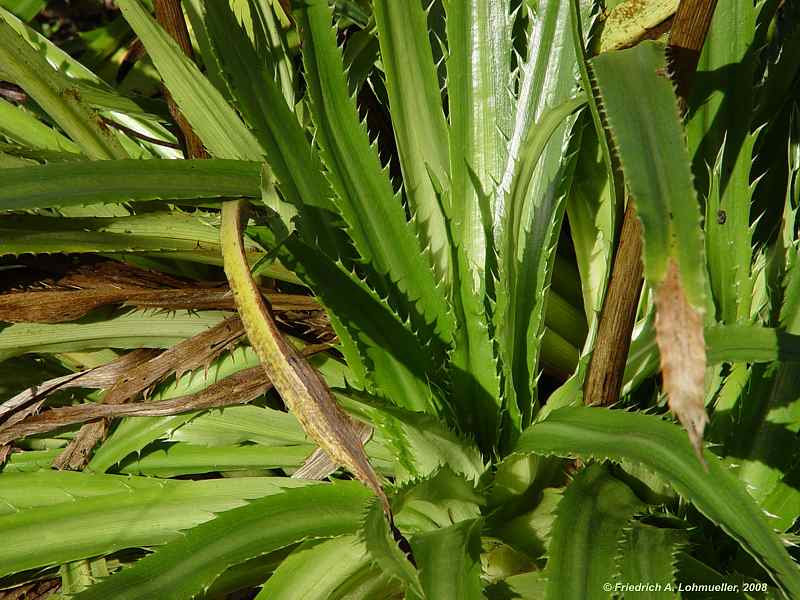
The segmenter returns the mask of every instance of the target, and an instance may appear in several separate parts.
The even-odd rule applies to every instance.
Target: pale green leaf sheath
[[[448,53],[447,62],[449,122],[450,195],[445,207],[454,249],[452,262],[454,267],[453,306],[459,325],[455,333],[451,372],[454,402],[465,407],[458,413],[465,429],[475,430],[482,446],[487,449],[496,442],[501,404],[497,359],[490,335],[490,317],[486,312],[487,262],[494,262],[490,220],[494,183],[500,179],[506,157],[507,133],[512,115],[511,96],[508,87],[512,24],[508,0],[468,0],[446,4]]]
[[[387,514],[390,514],[389,503],[376,474],[366,457],[361,440],[349,419],[336,403],[322,378],[295,349],[283,339],[265,302],[251,275],[242,244],[242,210],[246,204],[245,200],[225,202],[222,212],[221,242],[226,274],[249,339],[278,392],[291,412],[297,417],[306,432],[336,463],[344,466],[378,495]]]

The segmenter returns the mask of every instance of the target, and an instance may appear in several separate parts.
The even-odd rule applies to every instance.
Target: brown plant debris
[[[22,408],[40,400],[57,391],[70,388],[92,388],[101,389],[111,386],[116,382],[129,370],[157,355],[159,351],[151,349],[138,349],[104,365],[51,379],[25,389],[0,405],[0,423],[7,424],[12,419],[19,420],[19,413]]]
[[[43,600],[51,596],[57,592],[61,585],[60,579],[49,579],[44,581],[27,583],[23,585],[6,590],[0,590],[0,600]]]
[[[245,333],[240,320],[234,316],[203,332],[178,343],[157,356],[126,371],[103,396],[102,404],[122,404],[134,398],[170,373],[175,372],[178,378],[188,371],[207,366],[227,348],[231,346]],[[109,423],[106,419],[84,425],[75,437],[56,458],[53,463],[54,468],[80,470],[87,464],[92,449],[108,434]]]
[[[0,321],[13,322],[59,323],[77,320],[96,308],[113,304],[139,308],[159,308],[169,310],[235,310],[232,293],[227,287],[215,288],[181,288],[155,289],[109,284],[88,289],[48,289],[32,291],[23,291],[0,294]],[[322,309],[313,297],[303,295],[266,292],[266,296],[279,315],[287,313],[312,313],[316,316]]]
[[[136,416],[166,416],[198,410],[248,403],[269,389],[271,385],[260,366],[244,370],[211,385],[200,393],[158,402],[116,405],[94,403],[72,406],[54,408],[29,418],[20,423],[9,426],[0,427],[0,443],[4,444],[19,438],[48,432],[67,426],[104,418]]]
[[[19,423],[0,426],[0,446],[22,437],[49,432],[67,426],[105,418],[122,417],[157,417],[248,403],[262,395],[273,386],[261,365],[243,370],[212,384],[201,392],[172,399],[154,402],[115,405],[100,403],[89,403],[76,406],[58,407],[30,417]],[[303,355],[307,356],[330,349],[328,344],[306,346],[302,351]]]
[[[668,397],[669,407],[684,427],[699,459],[705,465],[703,454],[703,433],[708,420],[704,404],[706,359],[702,315],[689,304],[682,285],[677,263],[672,258],[667,269],[667,275],[656,291],[655,299],[656,309],[656,340],[660,352],[664,391]]]

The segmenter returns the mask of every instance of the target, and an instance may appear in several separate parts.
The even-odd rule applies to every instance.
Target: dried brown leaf
[[[139,349],[124,355],[113,361],[97,367],[51,379],[24,390],[0,405],[0,421],[9,420],[11,415],[33,402],[43,399],[50,394],[61,389],[74,388],[95,388],[99,389],[111,386],[127,371],[148,360],[157,354],[158,350],[146,349]]]
[[[52,465],[54,469],[80,471],[88,464],[93,448],[108,435],[108,420],[103,420],[87,423],[82,426],[78,433],[54,459]]]
[[[19,438],[51,431],[67,426],[103,418],[124,417],[141,417],[168,416],[183,413],[248,403],[268,391],[273,386],[261,365],[240,371],[209,386],[199,393],[157,402],[115,405],[96,403],[54,408],[29,418],[20,423],[0,426],[0,446]],[[329,349],[329,345],[306,346],[302,351],[303,355],[308,356]]]
[[[13,425],[0,427],[0,444],[5,444],[19,438],[51,431],[71,425],[101,419],[125,416],[168,416],[181,413],[246,403],[256,398],[268,390],[272,386],[260,366],[244,370],[211,385],[200,393],[163,401],[148,403],[115,405],[94,403],[72,406],[54,408]]]
[[[685,428],[700,460],[704,465],[703,452],[703,433],[708,420],[704,404],[706,359],[702,314],[688,303],[681,281],[677,263],[671,259],[666,276],[656,291],[656,339],[660,354],[664,389],[668,397],[669,407]]]
[[[244,329],[238,317],[231,317],[201,333],[176,344],[150,360],[127,371],[105,394],[103,402],[109,404],[120,404],[136,396],[164,377],[173,372],[179,377],[185,372],[203,367],[215,359],[233,342],[240,338],[244,333]]]
[[[45,581],[27,583],[7,590],[0,590],[0,600],[43,600],[50,597],[57,592],[61,585],[60,579],[50,579]]]
[[[93,310],[102,306],[117,304],[139,308],[160,308],[170,310],[234,310],[235,306],[231,292],[227,287],[217,288],[189,288],[150,289],[129,286],[119,287],[108,285],[86,289],[54,289],[12,292],[0,295],[0,321],[17,322],[57,323],[77,320]],[[266,293],[270,302],[281,315],[297,313],[301,319],[309,313],[315,314],[320,312],[320,306],[312,297],[303,295]]]
[[[135,398],[168,374],[175,372],[178,378],[185,372],[201,367],[205,367],[245,333],[239,318],[232,317],[201,333],[177,344],[155,357],[128,370],[121,377],[103,396],[102,404],[121,404]],[[54,459],[53,466],[58,469],[80,470],[87,464],[92,450],[95,446],[106,438],[110,424],[106,418],[83,426],[62,452]]]

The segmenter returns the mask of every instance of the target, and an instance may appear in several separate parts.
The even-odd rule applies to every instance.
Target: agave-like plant
[[[15,85],[16,101],[0,100],[0,248],[10,273],[26,273],[52,253],[83,256],[80,267],[44,261],[59,277],[0,295],[0,391],[0,533],[0,588],[33,591],[55,586],[61,596],[80,599],[223,598],[603,598],[648,595],[669,598],[686,591],[726,591],[745,597],[800,597],[800,576],[793,545],[800,502],[797,483],[799,326],[796,212],[800,199],[800,157],[797,2],[726,2],[717,7],[690,94],[672,84],[664,42],[652,40],[675,11],[677,2],[609,2],[604,8],[589,0],[394,0],[350,1],[188,0],[166,22],[165,1],[117,0],[122,16],[96,31],[82,64],[4,9],[0,9],[0,78]],[[603,399],[614,408],[585,406],[583,388],[592,359],[626,202],[635,203],[643,230],[645,282],[620,397]],[[132,33],[148,55],[115,85],[106,63],[130,67]],[[181,46],[172,38],[186,17],[192,34]],[[167,100],[149,98],[163,82]]]

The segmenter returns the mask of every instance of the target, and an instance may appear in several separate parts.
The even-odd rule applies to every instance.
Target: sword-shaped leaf
[[[169,597],[184,600],[189,600],[202,592],[229,567],[308,538],[335,537],[355,532],[358,528],[370,493],[356,481],[333,484],[324,484],[289,490],[283,493],[255,500],[246,506],[221,513],[214,519],[187,532],[179,539],[165,546],[157,552],[75,596],[76,600],[108,599],[131,600]]]
[[[427,16],[421,2],[409,1],[377,0],[374,6],[381,58],[385,72],[393,129],[397,143],[406,197],[415,216],[418,233],[429,248],[439,278],[448,283],[452,280],[450,242],[439,200],[431,176],[444,186],[448,176],[447,125],[444,118],[441,95],[428,34]]]
[[[300,11],[300,24],[305,34],[303,56],[312,117],[316,126],[315,139],[318,144],[336,195],[334,201],[348,226],[348,232],[361,256],[380,275],[387,275],[391,285],[395,285],[405,297],[389,299],[415,320],[435,325],[440,336],[447,342],[452,334],[452,321],[442,286],[437,283],[425,248],[421,246],[410,223],[406,220],[405,211],[399,197],[394,195],[387,171],[381,167],[376,149],[370,144],[365,127],[359,121],[355,103],[348,93],[341,53],[337,46],[331,11],[326,0],[309,0]],[[421,318],[413,318],[418,313]]]
[[[122,203],[131,201],[212,199],[233,196],[260,197],[260,173],[258,164],[253,162],[214,159],[200,161],[178,160],[125,160],[59,163],[2,170],[4,184],[0,190],[0,211],[23,210],[34,208],[78,206],[105,203]]]
[[[706,271],[699,205],[693,185],[690,162],[676,96],[667,71],[664,47],[656,42],[645,42],[631,49],[606,53],[591,60],[607,120],[631,196],[643,225],[645,277],[655,290],[657,342],[661,353],[661,366],[670,407],[684,425],[700,457],[703,431],[708,419],[704,407],[705,352],[702,315],[705,310]]]

